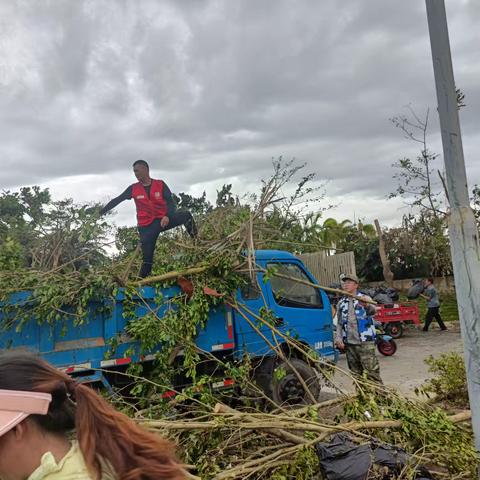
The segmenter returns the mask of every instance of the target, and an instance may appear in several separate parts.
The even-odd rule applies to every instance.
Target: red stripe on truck
[[[123,365],[131,363],[132,360],[131,357],[128,357],[124,358],[116,359],[115,365]]]

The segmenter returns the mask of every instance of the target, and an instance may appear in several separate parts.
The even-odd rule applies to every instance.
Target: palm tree
[[[318,238],[322,228],[320,221],[321,217],[321,213],[317,212],[309,212],[304,218],[302,227],[304,232],[304,240],[308,241],[313,238]]]
[[[340,222],[333,218],[327,218],[323,223],[320,235],[321,240],[324,245],[335,249],[341,240],[343,240],[348,232],[351,228],[351,220],[344,220]]]
[[[376,230],[373,224],[365,224],[360,221],[359,220],[357,227],[360,233],[365,237],[369,239],[376,237]]]

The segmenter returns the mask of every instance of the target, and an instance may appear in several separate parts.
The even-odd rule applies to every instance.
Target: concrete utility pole
[[[446,15],[444,0],[426,0],[427,13],[440,122],[448,193],[450,205],[449,224],[449,232],[461,330],[464,346],[464,351],[469,397],[472,414],[472,422],[476,448],[480,453],[480,254],[478,230],[470,204],[459,121]]]

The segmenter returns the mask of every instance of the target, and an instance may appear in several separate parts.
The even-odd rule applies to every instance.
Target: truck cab
[[[298,342],[307,345],[325,359],[335,360],[335,351],[333,341],[332,319],[330,303],[326,294],[320,289],[308,284],[318,284],[300,260],[288,252],[267,250],[257,251],[256,262],[262,271],[256,273],[256,284],[252,281],[247,288],[240,289],[237,295],[239,306],[243,304],[252,312],[258,314],[261,309],[267,307],[274,316],[274,325],[278,331],[293,338]],[[260,356],[271,353],[267,342],[251,327],[251,323],[237,312],[235,332],[238,356],[247,353],[251,356]],[[260,330],[264,332],[269,331],[269,326],[263,325]],[[278,341],[283,344],[279,336]],[[268,280],[264,280],[267,274]]]

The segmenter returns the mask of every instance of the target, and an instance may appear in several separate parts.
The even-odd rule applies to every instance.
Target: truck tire
[[[393,338],[396,339],[400,338],[403,336],[404,330],[403,324],[400,322],[391,322],[393,323],[388,323],[384,325],[385,332]]]
[[[276,357],[272,356],[266,356],[252,365],[251,378],[254,385],[258,388],[263,391],[268,398],[272,399],[271,380],[275,366]],[[258,398],[258,391],[254,388],[245,388],[243,393],[248,397]]]
[[[315,370],[304,361],[296,358],[292,358],[287,362],[282,362],[274,369],[270,384],[271,397],[274,402],[279,405],[290,404],[290,405],[307,404],[311,404],[318,399],[321,388],[320,382]],[[297,371],[308,388],[312,396],[308,395],[293,369]]]

